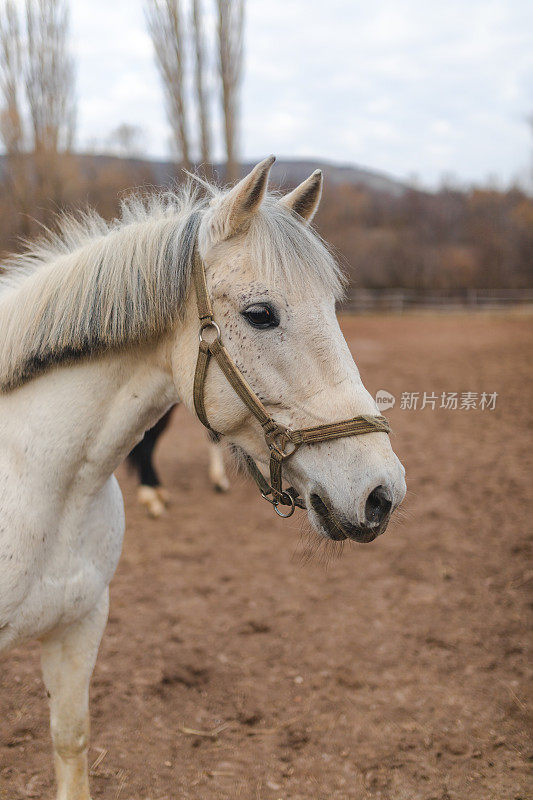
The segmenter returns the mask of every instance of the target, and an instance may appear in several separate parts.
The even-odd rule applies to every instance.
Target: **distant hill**
[[[271,179],[273,183],[280,185],[296,185],[302,181],[318,168],[323,169],[324,177],[328,184],[339,184],[362,185],[369,189],[390,194],[394,196],[401,196],[406,190],[406,185],[385,174],[352,165],[339,165],[318,159],[300,160],[280,159],[275,162],[271,172]],[[163,185],[169,183],[179,173],[179,167],[175,162],[144,159],[128,159],[133,167],[151,171],[157,184]],[[95,160],[102,166],[107,162],[111,165],[123,160],[116,156],[98,155],[93,156],[83,155],[80,159]],[[215,164],[214,169],[218,180],[223,181],[225,169],[224,164]],[[257,162],[243,163],[242,171],[243,175],[247,174]]]
[[[319,159],[294,160],[288,159],[281,159],[275,162],[271,174],[273,183],[280,185],[296,185],[310,175],[317,167],[323,170],[325,180],[329,186],[342,184],[359,185],[374,191],[386,193],[396,197],[401,196],[407,188],[405,184],[385,174],[352,165],[335,164]],[[179,167],[176,163],[168,161],[134,158],[123,158],[111,155],[78,154],[77,159],[86,177],[107,168],[132,167],[132,172],[149,174],[157,185],[167,185],[179,174]],[[216,164],[215,173],[219,181],[224,181],[224,164]],[[250,171],[255,163],[245,163],[242,168],[243,175]],[[3,172],[4,155],[0,155],[0,179]]]
[[[389,176],[353,165],[338,165],[319,159],[300,160],[278,159],[271,170],[271,179],[273,183],[280,185],[297,185],[311,174],[316,168],[323,169],[325,181],[329,184],[339,184],[362,185],[369,189],[390,194],[396,196],[402,195],[406,189],[405,185]],[[157,176],[157,182],[165,183],[169,176],[176,174],[176,165],[168,162],[151,161],[147,163]],[[215,169],[216,174],[222,181],[224,177],[224,164],[216,164]],[[257,162],[243,163],[242,174],[247,174]]]
[[[281,160],[275,162],[271,172],[272,179],[275,183],[296,185],[302,181],[318,168],[323,170],[324,178],[327,183],[336,185],[347,184],[355,186],[359,185],[375,191],[388,193],[394,196],[400,196],[406,191],[407,186],[399,181],[385,174],[353,165],[334,164],[320,159],[298,160]],[[254,164],[246,164],[243,171],[248,171]]]

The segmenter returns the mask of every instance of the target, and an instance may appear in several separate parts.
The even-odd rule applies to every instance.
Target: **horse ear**
[[[310,176],[291,192],[285,196],[280,201],[281,204],[301,217],[307,222],[311,221],[318,207],[321,198],[323,179],[322,171],[318,168]]]
[[[255,166],[251,172],[231,189],[229,193],[224,196],[214,213],[212,221],[214,240],[219,241],[227,239],[243,227],[258,209],[265,195],[270,170],[275,160],[275,156],[270,156]]]

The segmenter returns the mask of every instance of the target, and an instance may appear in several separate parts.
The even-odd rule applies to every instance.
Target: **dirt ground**
[[[531,318],[523,316],[421,316],[344,318],[343,327],[369,390],[387,389],[397,397],[396,407],[387,413],[394,428],[393,445],[406,466],[409,491],[402,516],[372,545],[345,544],[341,555],[322,548],[309,560],[302,516],[282,522],[243,478],[235,478],[229,495],[214,494],[207,486],[205,438],[200,426],[181,408],[160,445],[157,462],[175,501],[165,520],[149,521],[135,503],[135,483],[123,468],[118,472],[128,510],[124,553],[112,585],[110,618],[92,683],[92,797],[116,800],[377,800],[525,800],[533,797],[527,771],[531,756],[528,728],[527,616],[533,572],[528,556],[528,530],[531,512]],[[13,651],[0,665],[0,799],[52,798],[53,784],[46,702],[39,672],[36,644]],[[400,409],[401,393],[498,392],[495,410]]]

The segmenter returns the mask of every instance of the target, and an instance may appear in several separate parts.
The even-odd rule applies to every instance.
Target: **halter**
[[[204,266],[196,244],[193,257],[193,274],[200,325],[199,332],[199,350],[194,380],[193,395],[195,411],[202,424],[218,439],[221,435],[212,428],[207,417],[204,400],[206,376],[211,358],[215,359],[234,391],[262,426],[266,442],[270,452],[270,484],[265,478],[252,458],[244,453],[244,458],[248,471],[258,486],[263,498],[273,505],[276,513],[282,517],[291,517],[296,507],[306,509],[305,503],[293,486],[283,490],[282,479],[283,465],[302,446],[350,436],[379,432],[390,433],[390,427],[385,417],[361,415],[347,420],[297,430],[293,430],[277,422],[271,417],[258,397],[249,385],[222,343],[220,329],[214,319],[213,310],[208,293]],[[203,336],[208,329],[215,333],[215,338],[208,342]],[[287,514],[280,510],[279,505],[288,507]]]

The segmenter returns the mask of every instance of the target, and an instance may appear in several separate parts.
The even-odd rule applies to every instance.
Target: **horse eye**
[[[277,327],[279,324],[279,320],[273,308],[268,305],[260,304],[256,304],[246,309],[242,314],[245,319],[254,327],[262,329]]]

